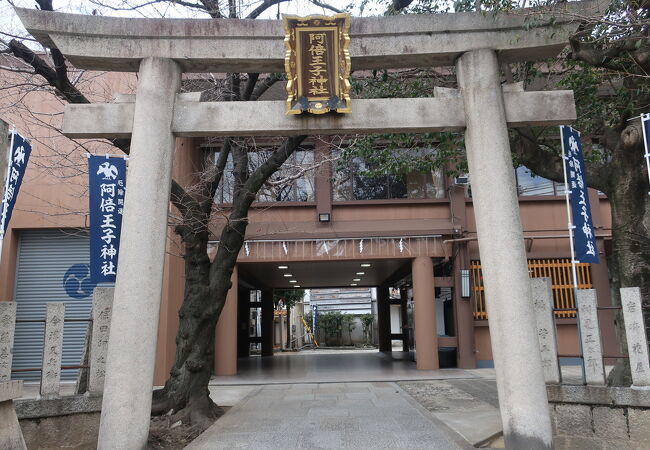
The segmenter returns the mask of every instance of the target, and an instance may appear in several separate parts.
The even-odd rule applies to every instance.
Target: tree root
[[[212,401],[208,392],[192,395],[185,405],[181,405],[173,400],[166,389],[164,388],[153,392],[151,412],[152,416],[161,415],[170,413],[170,423],[174,423],[180,421],[187,425],[197,426],[203,431],[213,424],[215,420],[224,414],[224,410]]]
[[[162,415],[167,413],[173,409],[172,401],[167,392],[166,388],[153,391],[152,399],[151,414],[153,416],[157,416]]]
[[[213,402],[208,395],[205,395],[191,398],[187,405],[184,409],[189,419],[188,423],[198,426],[203,430],[206,429],[214,423],[214,421],[224,414],[224,410]]]

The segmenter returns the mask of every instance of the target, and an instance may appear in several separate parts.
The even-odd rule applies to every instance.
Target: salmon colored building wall
[[[11,125],[15,125],[19,132],[30,139],[33,149],[3,248],[2,263],[0,270],[0,300],[12,300],[16,265],[18,230],[40,228],[87,228],[88,201],[85,193],[87,189],[86,152],[102,154],[108,152],[114,154],[120,153],[113,146],[97,141],[83,142],[84,146],[79,146],[59,132],[62,125],[64,103],[52,94],[42,90],[35,90],[25,93],[9,86],[24,82],[20,74],[0,70],[0,90],[3,94],[0,103],[1,118]],[[88,93],[91,101],[111,101],[116,92],[132,92],[135,75],[111,72],[101,74],[84,71],[77,83],[78,87]]]

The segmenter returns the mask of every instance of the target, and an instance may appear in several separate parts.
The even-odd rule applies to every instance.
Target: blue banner
[[[567,181],[566,190],[568,188],[572,214],[575,260],[581,263],[599,263],[598,250],[591,215],[583,153],[579,133],[570,127],[562,126],[561,131],[562,145]]]
[[[10,152],[10,159],[8,167],[7,176],[2,199],[0,226],[0,235],[4,235],[8,227],[20,188],[26,169],[32,149],[32,147],[26,139],[16,132],[12,132],[10,137],[11,141]],[[6,157],[3,153],[1,157]]]
[[[89,156],[90,240],[90,268],[91,278],[94,283],[110,283],[115,282],[118,261],[120,237],[124,202],[126,173],[126,162],[124,158],[114,157]]]

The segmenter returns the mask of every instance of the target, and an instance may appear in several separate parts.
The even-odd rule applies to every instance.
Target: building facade
[[[272,326],[264,326],[265,320],[272,322],[272,290],[299,286],[303,289],[346,288],[376,288],[377,337],[381,351],[392,351],[391,341],[403,340],[405,350],[416,326],[426,337],[416,342],[417,352],[436,352],[438,348],[455,349],[455,365],[461,368],[490,367],[492,358],[471,194],[471,181],[445,175],[442,171],[427,173],[407,173],[371,179],[363,175],[364,161],[358,159],[341,169],[336,161],[338,142],[321,138],[311,138],[288,164],[296,166],[318,166],[285,186],[264,188],[251,208],[245,246],[240,253],[230,294],[217,327],[215,374],[224,375],[236,374],[237,358],[249,356],[252,343],[261,346],[263,356],[273,354]],[[88,316],[93,287],[88,281],[86,168],[85,151],[116,153],[109,145],[86,142],[76,145],[58,133],[62,103],[44,92],[31,92],[22,99],[25,109],[7,108],[5,121],[16,124],[19,131],[34,140],[34,152],[3,248],[0,270],[0,301],[17,301],[20,319],[39,319],[46,301],[66,301],[67,318],[82,319]],[[516,172],[531,277],[546,276],[552,278],[560,352],[566,362],[573,362],[580,355],[570,274],[570,260],[565,201],[561,185],[532,175],[522,166]],[[156,384],[163,384],[174,359],[178,316],[184,289],[184,263],[179,239],[169,227],[155,375]],[[610,305],[606,254],[611,233],[608,199],[592,190],[590,197],[602,263],[578,268],[580,288],[595,288],[601,305]],[[200,151],[211,143],[199,138],[177,138],[173,177],[183,185],[191,184],[198,171]],[[17,327],[14,366],[27,369],[38,363],[38,326],[25,323]],[[98,100],[132,89],[133,77],[112,72],[92,81]],[[65,362],[72,366],[81,356],[86,325],[70,323],[67,329]],[[604,314],[602,323],[605,354],[617,353],[611,317]],[[217,218],[212,229],[214,238],[208,250],[210,258],[216,253],[216,240],[225,222]],[[231,199],[227,188],[218,192],[214,201],[226,212]],[[260,333],[250,334],[250,319],[253,308],[261,318]],[[422,302],[435,302],[434,314],[423,317],[417,313],[428,308]],[[416,321],[409,323],[407,309],[409,303]],[[7,95],[3,101],[8,105],[15,99]],[[390,295],[391,287],[400,297]]]

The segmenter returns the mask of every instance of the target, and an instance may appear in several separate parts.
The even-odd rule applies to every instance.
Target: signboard
[[[566,187],[570,199],[574,242],[574,260],[581,263],[599,263],[598,250],[596,244],[596,239],[592,222],[585,168],[579,132],[567,126],[561,126],[562,147],[566,173]]]
[[[285,69],[287,76],[287,114],[300,114],[306,112],[314,114],[322,114],[333,111],[340,113],[347,113],[351,112],[350,87],[349,79],[350,73],[349,36],[350,14],[338,14],[333,16],[315,16],[301,17],[283,15],[283,21],[285,32]]]
[[[90,238],[90,266],[91,278],[94,283],[114,283],[116,278],[125,190],[126,170],[126,163],[125,158],[96,156],[90,155],[89,160]]]
[[[28,141],[14,130],[11,135],[11,142],[7,162],[8,163],[4,188],[0,210],[0,237],[3,237],[8,227],[29,159],[32,149],[32,147]]]

